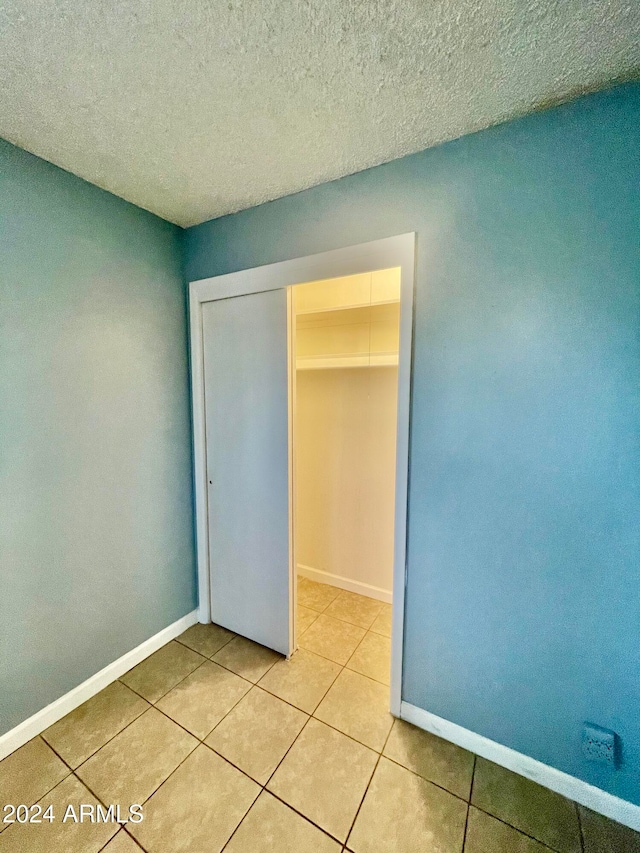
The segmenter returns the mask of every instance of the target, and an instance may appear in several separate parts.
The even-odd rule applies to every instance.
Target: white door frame
[[[189,286],[190,334],[195,502],[198,587],[198,617],[200,622],[210,623],[210,595],[205,418],[202,319],[202,306],[205,302],[263,291],[284,288],[313,281],[355,275],[393,267],[401,267],[400,332],[398,376],[398,402],[395,509],[390,710],[396,716],[400,716],[404,626],[409,455],[409,435],[416,234],[412,232],[357,245],[191,282]],[[294,571],[293,552],[290,556],[290,572]]]

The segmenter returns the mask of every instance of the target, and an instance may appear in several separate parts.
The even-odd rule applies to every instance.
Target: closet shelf
[[[400,298],[391,298],[389,299],[379,299],[363,301],[357,301],[347,304],[332,305],[328,304],[312,308],[300,308],[296,309],[296,316],[305,316],[322,313],[326,313],[344,311],[349,311],[360,308],[368,308],[385,305],[400,304]]]
[[[296,370],[312,370],[358,368],[398,366],[398,352],[372,352],[361,354],[353,354],[325,355],[300,357],[296,358]]]

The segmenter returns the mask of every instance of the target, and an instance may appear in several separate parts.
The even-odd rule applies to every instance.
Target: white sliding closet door
[[[203,334],[211,608],[211,621],[286,655],[290,655],[290,587],[287,292],[284,288],[207,302],[202,305]]]

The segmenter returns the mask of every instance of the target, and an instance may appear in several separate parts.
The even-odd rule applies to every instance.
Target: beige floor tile
[[[272,792],[337,839],[344,842],[366,789],[378,757],[375,752],[316,720],[311,719],[287,754],[267,786]]]
[[[382,757],[370,785],[348,841],[348,847],[356,853],[417,853],[423,851],[436,851],[440,853],[461,853],[468,804],[458,798],[405,769]]]
[[[150,799],[145,806],[145,817],[143,822],[130,826],[130,831],[149,853],[219,853],[261,791],[259,786],[207,747],[200,745]]]
[[[470,808],[464,849],[465,853],[550,853],[549,848],[543,845],[504,823],[471,806]]]
[[[141,849],[135,841],[122,829],[118,834],[114,836],[101,853],[141,853]]]
[[[474,766],[474,754],[401,720],[395,720],[391,733],[384,749],[384,755],[407,768],[464,799],[469,799]]]
[[[267,792],[263,791],[239,827],[224,852],[227,853],[302,853],[340,853],[342,846]]]
[[[393,718],[389,711],[389,688],[362,675],[345,669],[340,674],[314,713],[315,717],[377,751],[381,751],[393,723]]]
[[[578,805],[584,840],[584,853],[640,853],[640,833]]]
[[[558,794],[504,768],[478,757],[475,771],[472,794],[473,804],[561,853],[581,853],[581,842],[576,805]]]
[[[337,597],[326,609],[325,614],[361,627],[368,630],[382,609],[383,602],[348,591],[342,590]]]
[[[258,687],[254,687],[210,734],[206,743],[259,783],[264,785],[308,720],[309,716]]]
[[[368,632],[363,639],[347,663],[347,668],[367,676],[389,686],[390,680],[390,661],[391,643],[390,639],[374,633]]]
[[[237,636],[221,649],[212,659],[216,662],[255,684],[273,665],[277,661],[282,660],[282,656],[269,649],[243,637]]]
[[[5,758],[0,763],[0,808],[6,804],[24,804],[29,806],[35,803],[70,774],[70,770],[40,737],[36,737]],[[0,823],[0,833],[6,828],[6,824]],[[0,820],[3,816],[0,811]]]
[[[170,717],[201,740],[205,738],[231,709],[251,688],[251,683],[211,661],[207,661],[157,702],[157,708]]]
[[[392,605],[383,603],[381,611],[376,618],[370,628],[372,632],[377,633],[390,638],[392,634]]]
[[[306,649],[343,665],[348,661],[365,634],[364,629],[346,622],[321,614],[314,622],[300,637],[298,641],[299,647]]]
[[[45,731],[42,736],[71,767],[76,768],[101,747],[150,707],[149,703],[117,680],[111,684]]]
[[[203,657],[180,643],[172,641],[150,656],[124,675],[120,680],[150,702],[154,703],[191,672],[204,662]]]
[[[338,588],[325,584],[318,583],[302,576],[298,576],[297,601],[298,604],[321,613],[333,602],[340,592]]]
[[[304,649],[299,649],[290,660],[281,660],[261,679],[260,686],[278,697],[308,713],[312,713],[320,702],[338,675],[341,669],[339,665]]]
[[[234,633],[220,626],[211,623],[207,624],[197,623],[177,638],[178,642],[207,657],[210,658],[232,639],[236,636]]]
[[[77,769],[76,773],[103,802],[109,804],[120,804],[126,807],[134,803],[142,804],[197,745],[198,741],[153,707],[146,712]]]
[[[318,617],[318,612],[298,604],[296,615],[297,615],[296,628],[297,637],[300,637],[313,623]]]
[[[83,822],[79,822],[79,807],[83,804],[95,808],[98,803],[94,796],[73,776],[69,776],[39,801],[44,813],[51,805],[54,820],[40,823],[12,824],[0,836],[0,853],[97,853],[119,829],[118,823],[90,822],[88,811]],[[72,806],[74,814],[78,817],[77,822],[70,818],[63,822],[68,806]]]

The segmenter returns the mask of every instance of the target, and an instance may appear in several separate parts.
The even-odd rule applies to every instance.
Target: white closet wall
[[[399,307],[399,270],[388,270],[367,275],[300,286],[294,294],[297,317],[296,347],[297,365],[296,443],[296,555],[300,574],[391,602],[393,566],[393,541],[397,400],[397,363]]]

